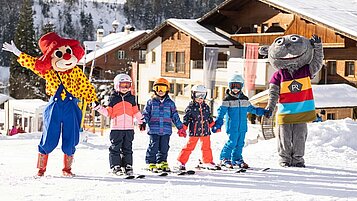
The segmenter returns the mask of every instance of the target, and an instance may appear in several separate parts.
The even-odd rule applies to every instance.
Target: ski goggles
[[[168,91],[168,87],[165,85],[158,85],[154,86],[154,91],[158,92],[162,91],[160,92],[167,92]]]
[[[206,94],[208,93],[204,92],[194,92],[194,98],[201,99],[205,99],[206,98]]]
[[[119,88],[131,88],[131,83],[129,82],[120,82],[119,84]]]
[[[229,88],[232,89],[239,89],[239,91],[242,87],[242,83],[240,82],[232,82],[229,84]]]

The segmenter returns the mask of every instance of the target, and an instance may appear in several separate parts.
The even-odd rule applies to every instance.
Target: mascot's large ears
[[[268,55],[269,46],[265,45],[266,46],[260,46],[258,50],[258,52],[259,54],[264,56]]]

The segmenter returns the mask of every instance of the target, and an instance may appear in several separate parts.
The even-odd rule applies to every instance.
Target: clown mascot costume
[[[58,144],[61,132],[62,134],[62,150],[64,153],[64,167],[62,170],[64,176],[75,176],[71,171],[72,160],[76,149],[75,147],[79,142],[79,137],[82,114],[78,105],[79,99],[83,99],[89,103],[98,101],[97,100],[94,88],[80,68],[76,66],[77,62],[81,59],[84,54],[84,49],[80,46],[80,42],[76,40],[62,38],[52,31],[42,36],[39,41],[39,46],[43,54],[41,57],[37,58],[32,57],[18,50],[13,42],[9,44],[5,42],[2,49],[11,52],[18,56],[17,60],[22,66],[31,70],[36,74],[46,80],[46,93],[51,96],[50,100],[43,113],[44,129],[40,143],[38,147],[39,152],[37,165],[38,171],[37,176],[43,176],[46,170],[48,155],[55,149]]]

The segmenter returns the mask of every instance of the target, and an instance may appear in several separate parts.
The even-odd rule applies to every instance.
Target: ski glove
[[[2,50],[11,52],[17,56],[19,56],[21,53],[20,49],[19,51],[18,49],[14,43],[15,42],[11,41],[11,44],[10,44],[6,42],[3,44]]]
[[[140,131],[145,131],[146,129],[146,123],[144,122],[141,123],[143,124],[139,124],[139,127]]]
[[[93,102],[91,103],[91,107],[93,110],[97,110],[101,107],[99,107],[100,105],[98,101]]]
[[[266,118],[270,118],[272,115],[272,111],[270,109],[266,109],[265,111],[264,109],[264,115]]]
[[[179,137],[183,137],[186,138],[187,134],[186,135],[186,130],[184,128],[180,128],[182,129],[178,130],[178,132],[177,132],[179,136]]]
[[[221,129],[215,126],[213,127],[211,128],[213,129],[211,129],[213,133],[217,133],[221,132]]]

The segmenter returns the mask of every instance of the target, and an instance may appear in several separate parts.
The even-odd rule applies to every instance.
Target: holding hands
[[[212,128],[213,129],[211,129],[213,133],[217,133],[221,132],[221,127],[216,124],[218,123],[215,123]]]
[[[179,137],[184,137],[185,139],[187,135],[186,130],[184,127],[180,129],[179,129],[177,133],[178,133]]]
[[[143,123],[138,125],[140,130],[141,131],[145,131],[146,129],[146,123],[145,122],[141,122]]]

